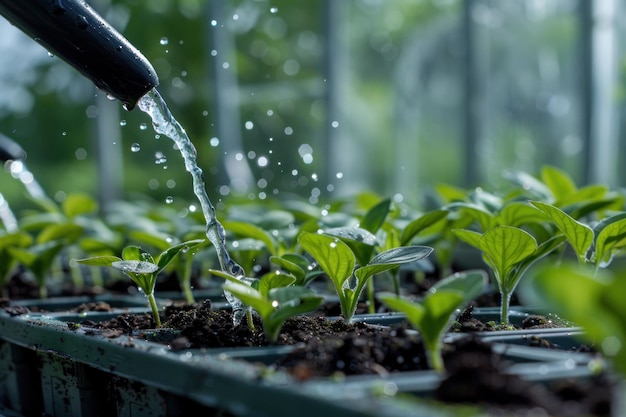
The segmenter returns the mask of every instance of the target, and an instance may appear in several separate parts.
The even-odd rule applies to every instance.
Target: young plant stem
[[[188,304],[193,304],[195,301],[191,287],[191,279],[192,265],[193,257],[189,255],[185,255],[185,261],[183,273],[180,283],[183,293],[185,299]]]
[[[367,285],[368,293],[368,313],[373,315],[376,311],[375,304],[375,290],[374,285],[373,278],[369,278]]]
[[[501,312],[500,316],[502,325],[503,324],[508,324],[509,320],[508,317],[510,304],[511,294],[507,292],[505,292],[501,290]]]
[[[253,331],[255,330],[255,326],[254,326],[252,310],[251,308],[246,308],[246,317],[249,329]]]
[[[425,348],[428,362],[432,369],[436,371],[441,373],[445,371],[444,362],[441,353],[442,347],[442,343],[439,339],[435,344],[429,347],[429,344],[425,344]]]
[[[152,312],[155,322],[155,324],[157,328],[161,327],[161,323],[159,314],[158,309],[154,295],[154,293],[149,293],[151,294],[147,294],[147,296]]]

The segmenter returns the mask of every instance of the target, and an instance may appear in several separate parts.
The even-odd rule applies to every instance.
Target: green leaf
[[[12,247],[26,247],[32,244],[33,240],[31,236],[25,233],[21,232],[15,232],[17,233],[12,233],[4,235],[0,235],[0,249]]]
[[[558,229],[565,235],[578,257],[580,263],[586,262],[586,254],[593,241],[593,231],[587,226],[579,222],[558,208],[546,203],[536,202],[530,202],[550,217]]]
[[[261,292],[242,282],[235,282],[228,280],[230,281],[225,282],[223,286],[224,290],[229,292],[238,298],[241,302],[257,311],[262,318],[269,316],[274,309],[271,302],[262,295]]]
[[[541,171],[541,177],[543,181],[549,188],[556,200],[559,200],[576,192],[577,188],[576,184],[568,174],[563,171],[552,166],[544,166]]]
[[[515,265],[534,253],[537,248],[537,244],[534,238],[528,233],[518,228],[507,226],[499,226],[484,233],[480,239],[479,244],[480,249],[486,257],[490,259],[490,263],[496,270],[496,275],[499,282],[503,283],[508,274]]]
[[[113,263],[122,261],[122,259],[118,257],[114,256],[99,256],[97,257],[93,257],[82,259],[75,260],[77,263],[91,266],[104,267],[112,267]]]
[[[122,259],[132,261],[142,261],[151,263],[155,264],[153,257],[147,252],[141,248],[137,246],[130,245],[125,247],[122,252]]]
[[[91,197],[85,194],[76,194],[69,194],[62,204],[62,209],[65,215],[70,219],[75,217],[79,215],[86,214],[96,213],[98,209],[98,205],[96,201]]]
[[[613,276],[603,269],[594,277],[595,271],[572,264],[565,264],[558,266],[553,265],[537,270],[533,282],[536,294],[546,306],[563,318],[573,322],[582,327],[586,338],[595,343],[599,348],[603,348],[606,356],[613,357],[613,363],[622,374],[626,376],[626,318],[626,305],[623,301],[623,295],[626,291],[626,281]],[[617,343],[608,344],[608,340],[613,340]],[[612,348],[617,345],[622,348],[616,349]]]
[[[456,273],[437,282],[432,288],[435,292],[443,290],[455,290],[461,292],[464,296],[466,302],[476,299],[483,291],[488,282],[488,274],[481,270],[469,270],[462,272]]]
[[[596,237],[595,242],[595,251],[594,255],[595,261],[598,266],[607,264],[610,262],[614,252],[626,246],[626,213],[622,213],[603,219],[594,229],[594,233]]]
[[[63,239],[70,242],[76,241],[83,234],[84,230],[81,226],[74,224],[63,223],[61,224],[53,224],[44,228],[37,237],[37,243],[44,243]]]
[[[178,254],[182,252],[184,253],[193,248],[205,242],[205,239],[194,239],[196,240],[187,241],[171,247],[165,251],[160,254],[157,259],[157,264],[160,271],[164,269]]]
[[[249,223],[232,221],[226,221],[222,224],[229,233],[252,238],[263,242],[272,256],[278,256],[277,249],[277,245],[274,238],[267,232],[259,227],[256,226]]]
[[[271,262],[277,266],[282,270],[292,275],[296,278],[296,283],[303,283],[306,275],[306,269],[308,265],[306,259],[296,254],[284,254],[282,257],[272,256],[269,258],[270,262]]]
[[[173,243],[178,243],[178,239],[174,238],[169,234],[157,231],[131,230],[128,234],[129,238],[137,243],[148,245],[160,251],[164,251],[168,249]]]
[[[360,223],[360,228],[364,229],[372,233],[376,233],[384,223],[386,218],[390,212],[391,204],[391,199],[388,198],[383,200],[377,204],[368,211],[363,218]]]
[[[316,261],[333,282],[338,290],[342,288],[346,280],[351,277],[355,266],[355,259],[354,255],[348,246],[339,239],[329,236],[312,233],[303,233],[299,236],[298,241],[302,248],[310,254]]]
[[[378,264],[395,264],[397,265],[414,262],[427,257],[433,252],[433,248],[424,246],[401,246],[403,247],[393,248],[380,253],[370,260],[369,265]]]
[[[271,290],[282,287],[286,287],[292,285],[297,279],[293,276],[275,271],[264,274],[259,281],[258,290],[262,295],[267,297]]]
[[[544,222],[548,219],[547,215],[539,211],[528,203],[524,202],[511,202],[503,207],[498,217],[502,225],[518,227],[526,225],[530,223],[539,223]]]
[[[552,201],[554,197],[551,190],[542,182],[525,172],[516,170],[507,170],[503,172],[503,177],[527,192],[535,196],[542,201]]]
[[[462,229],[455,229],[451,232],[460,240],[466,243],[475,248],[480,249],[480,241],[482,234],[474,231]]]
[[[400,236],[400,244],[404,246],[410,243],[413,238],[420,233],[446,217],[448,214],[448,210],[436,210],[425,213],[405,226]]]
[[[444,209],[452,211],[455,210],[460,210],[464,216],[468,216],[476,221],[480,226],[484,230],[488,230],[492,228],[496,225],[496,220],[493,214],[483,207],[479,205],[471,203],[452,203],[444,207]]]

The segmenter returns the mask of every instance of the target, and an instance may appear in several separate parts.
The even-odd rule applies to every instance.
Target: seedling
[[[588,263],[595,264],[595,271],[610,264],[614,256],[626,246],[626,213],[621,213],[605,218],[592,228],[583,223],[578,221],[562,210],[552,205],[539,202],[530,202],[548,216],[559,230],[567,239],[576,254],[580,266]]]
[[[355,269],[356,265],[355,255],[347,244],[335,237],[314,233],[305,233],[300,235],[298,240],[303,249],[309,253],[332,281],[339,296],[342,314],[345,321],[350,321],[354,315],[359,298],[368,280],[376,274],[395,268],[403,264],[414,262],[430,255],[433,249],[425,246],[410,246],[394,248],[380,253],[372,258],[370,262],[366,265]]]
[[[303,255],[292,253],[286,253],[280,257],[274,256],[270,257],[270,261],[284,271],[294,276],[296,280],[293,285],[302,286],[307,286],[317,277],[323,274],[323,271],[311,268],[309,261]]]
[[[260,280],[253,280],[249,285],[238,278],[221,271],[211,270],[210,272],[227,280],[223,287],[225,291],[229,292],[235,296],[258,313],[261,319],[266,337],[271,344],[276,342],[284,322],[289,318],[312,311],[319,307],[323,301],[323,297],[316,294],[308,288],[293,285],[297,278],[290,275],[277,272],[266,273]],[[253,326],[251,319],[248,315],[248,325]]]
[[[529,267],[562,245],[566,239],[562,236],[555,236],[538,245],[534,237],[524,230],[515,227],[505,226],[498,226],[482,234],[468,230],[455,230],[454,232],[458,238],[475,247],[481,251],[485,263],[492,269],[495,280],[501,295],[501,320],[502,324],[508,324],[508,316],[510,299],[519,282]]]
[[[613,274],[609,271],[603,270],[599,272],[588,267],[569,263],[558,266],[552,266],[539,269],[533,281],[536,291],[535,296],[565,319],[570,320],[583,328],[585,337],[592,341],[607,357],[611,359],[616,368],[622,375],[626,376],[626,317],[626,306],[623,297],[626,292],[626,277]]]
[[[10,248],[23,248],[32,244],[32,238],[27,234],[19,231],[0,236],[0,289],[2,297],[8,297],[6,285],[13,270],[18,262],[17,257],[11,252]]]
[[[102,256],[76,260],[77,263],[94,266],[107,267],[112,267],[121,271],[131,279],[144,293],[148,299],[152,312],[155,321],[156,327],[160,327],[161,323],[154,295],[154,289],[158,275],[179,253],[184,252],[204,242],[203,238],[185,242],[169,248],[160,254],[155,258],[149,253],[137,246],[128,246],[123,249],[121,258],[114,256]]]
[[[427,354],[428,363],[433,370],[441,373],[445,370],[442,356],[443,336],[452,324],[455,312],[465,304],[477,297],[483,290],[487,282],[487,275],[482,271],[468,271],[463,273],[459,273],[442,280],[435,284],[424,298],[417,302],[403,298],[391,293],[379,293],[379,298],[391,309],[405,314],[412,327],[419,331]]]
[[[27,248],[20,248],[14,247],[8,248],[10,255],[29,269],[35,277],[38,288],[40,298],[47,298],[47,289],[46,280],[50,273],[51,267],[60,251],[64,248],[65,243],[61,241],[56,240],[43,243],[36,244]]]

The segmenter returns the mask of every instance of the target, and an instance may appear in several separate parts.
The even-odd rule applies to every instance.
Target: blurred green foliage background
[[[464,37],[468,3],[460,0],[310,0],[92,0],[91,4],[151,60],[160,78],[159,90],[198,148],[198,161],[205,172],[209,194],[219,202],[233,194],[252,200],[296,194],[313,202],[366,190],[401,200],[418,200],[425,189],[441,181],[467,187],[494,180],[502,169],[513,168],[534,172],[545,162],[563,167],[581,182],[586,151],[581,116],[585,110],[580,63],[580,3],[572,0],[522,2],[473,0],[469,11],[472,39]],[[103,159],[96,143],[104,144],[114,161],[106,162],[115,174],[103,180],[114,187],[113,198],[132,199],[137,192],[163,202],[167,198],[192,200],[191,183],[178,153],[166,138],[155,139],[146,115],[137,110],[125,112],[117,102],[109,102],[88,81],[6,23],[2,22],[0,89],[0,131],[20,143],[29,154],[26,163],[48,194],[61,201],[67,193],[84,192],[97,195],[100,188],[98,162]],[[22,186],[6,172],[0,181],[0,191],[16,210],[29,206]],[[471,112],[478,128],[468,133],[467,116]],[[229,173],[225,165],[230,158],[237,173]]]

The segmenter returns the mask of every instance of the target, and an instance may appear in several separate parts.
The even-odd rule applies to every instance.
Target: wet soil
[[[606,376],[602,375],[583,381],[562,380],[554,384],[535,384],[505,372],[509,362],[503,357],[493,352],[491,346],[473,337],[469,336],[444,346],[446,377],[434,393],[434,398],[447,403],[463,403],[478,404],[493,410],[512,410],[544,410],[545,415],[592,416],[610,416],[612,381]],[[283,345],[294,345],[294,350],[274,363],[271,367],[288,372],[298,380],[329,376],[370,375],[386,376],[394,372],[426,370],[428,366],[423,346],[418,334],[403,327],[383,327],[357,323],[347,323],[342,320],[329,321],[319,316],[304,316],[287,320],[276,344]],[[173,349],[251,346],[268,346],[260,323],[255,320],[253,331],[245,322],[240,325],[233,325],[231,312],[222,310],[211,310],[209,302],[194,305],[178,304],[165,308],[162,319],[164,331],[154,332],[154,321],[149,314],[138,315],[124,314],[105,322],[82,321],[80,327],[93,327],[95,332],[111,337],[128,334],[166,343]]]

